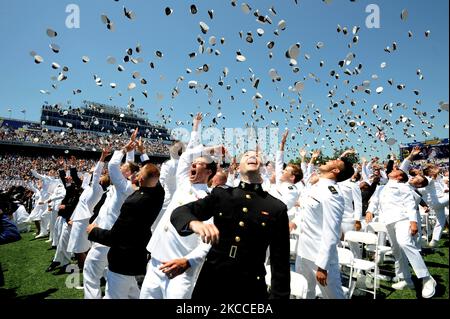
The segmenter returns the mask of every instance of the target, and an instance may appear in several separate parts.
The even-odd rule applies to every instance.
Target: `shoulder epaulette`
[[[335,187],[330,185],[329,187],[328,185],[328,188],[331,192],[333,194],[338,194],[337,189],[336,191]]]

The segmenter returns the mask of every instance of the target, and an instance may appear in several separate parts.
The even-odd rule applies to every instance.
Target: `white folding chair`
[[[366,251],[374,253],[376,247],[378,250],[379,261],[378,259],[376,263],[382,263],[383,261],[383,257],[386,255],[392,255],[392,248],[389,246],[380,244],[380,240],[381,236],[387,236],[387,231],[386,226],[384,223],[380,222],[372,222],[367,225],[367,227],[366,231],[370,232],[374,232],[378,237],[378,246],[372,245],[373,244],[366,245]]]
[[[355,243],[362,244],[364,249],[368,245],[374,245],[375,249],[374,250],[375,255],[374,257],[374,261],[366,260],[364,259],[354,258],[353,263],[353,269],[356,276],[362,271],[366,272],[366,277],[373,270],[374,285],[373,283],[373,291],[365,289],[357,288],[359,289],[373,294],[376,300],[376,290],[378,285],[377,281],[378,267],[377,261],[379,260],[378,243],[378,236],[373,233],[354,231],[348,231],[345,235],[344,240],[348,243],[352,242]]]
[[[295,234],[291,234],[290,237],[290,257],[291,261],[295,261],[297,254],[298,237],[299,236]]]
[[[308,284],[306,279],[304,276],[293,271],[290,271],[290,287],[291,293],[290,298],[293,299],[306,299],[307,294],[307,290]],[[270,265],[266,265],[266,272],[265,281],[269,291],[271,285],[271,270]]]
[[[350,250],[345,248],[339,247],[337,249],[338,253],[338,257],[339,263],[341,267],[341,279],[344,272],[345,274],[344,269],[345,267],[349,269],[348,280],[348,285],[346,286],[342,286],[344,293],[344,294],[347,299],[351,299],[356,282],[352,285],[353,273],[354,253]]]
[[[291,294],[290,298],[293,299],[306,299],[307,295],[308,284],[306,278],[302,275],[296,272],[292,271],[290,273],[290,284]]]
[[[420,231],[421,241],[424,237],[428,246],[429,243],[430,235],[431,234],[430,227],[429,214],[425,212],[425,209],[420,206],[419,205],[419,210],[421,221],[420,220],[421,229],[420,227],[421,233]]]

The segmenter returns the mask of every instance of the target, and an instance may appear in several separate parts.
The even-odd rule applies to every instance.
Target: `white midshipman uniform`
[[[57,246],[64,222],[64,218],[58,215],[59,207],[62,201],[66,195],[66,190],[62,182],[60,181],[49,198],[47,202],[49,207],[51,207],[50,226],[50,232],[49,239],[53,246]]]
[[[372,212],[378,211],[380,221],[386,224],[387,229],[394,257],[398,262],[399,268],[398,270],[406,281],[411,282],[411,275],[408,264],[409,261],[417,277],[422,278],[430,276],[430,275],[417,246],[415,238],[410,235],[410,222],[417,222],[417,212],[416,201],[413,194],[413,190],[407,184],[398,182],[394,180],[389,180],[387,184],[376,194],[372,197],[369,203],[368,211]]]
[[[95,222],[100,228],[110,230],[119,216],[121,208],[126,198],[134,192],[131,182],[124,178],[120,170],[120,167],[123,156],[122,151],[115,151],[108,165],[109,176],[112,184],[108,189],[107,196],[105,201],[100,210]],[[98,243],[94,243],[89,251],[85,261],[83,273],[85,299],[102,299],[100,284],[100,280],[103,276],[108,263],[107,258],[109,247],[102,245]],[[127,160],[134,161],[134,151],[127,153]]]
[[[433,229],[432,242],[436,242],[440,240],[443,231],[445,226],[446,221],[445,208],[449,206],[449,194],[444,192],[445,188],[442,178],[438,177],[437,179],[428,178],[429,182],[428,186],[419,190],[428,206],[435,212],[436,218],[436,223]]]
[[[342,237],[348,231],[354,231],[355,221],[361,221],[362,215],[362,198],[361,191],[359,187],[359,184],[348,179],[342,182],[338,183],[341,193],[344,198],[345,207],[344,208],[344,213],[341,226],[341,231]],[[361,252],[357,243],[350,243],[350,249],[356,257],[361,258]]]
[[[287,206],[289,219],[292,220],[294,217],[293,209],[296,204],[298,199],[300,195],[299,189],[296,184],[294,184],[287,182],[282,182],[280,179],[283,169],[283,163],[284,151],[277,151],[276,155],[275,164],[276,183],[270,185],[270,188],[266,190],[274,197],[280,200]]]
[[[163,214],[166,210],[170,203],[172,199],[177,187],[176,178],[176,173],[178,165],[178,159],[171,158],[165,162],[161,165],[160,176],[160,182],[164,189],[165,193],[164,202],[161,211],[155,220],[151,228],[151,230],[153,233]]]
[[[38,174],[35,170],[31,170],[32,175],[36,178],[42,180],[42,188],[40,191],[41,201],[45,203],[37,206],[37,210],[32,212],[30,215],[30,221],[40,221],[41,225],[40,236],[46,236],[48,233],[48,226],[49,228],[51,214],[47,212],[48,205],[47,201],[49,197],[54,190],[56,186],[60,183],[60,179],[53,178],[45,175]]]
[[[170,221],[170,217],[174,209],[178,207],[207,196],[209,192],[206,184],[191,184],[189,180],[189,170],[191,166],[191,158],[196,158],[195,154],[201,152],[203,146],[193,149],[189,149],[181,155],[179,162],[177,173],[177,189],[172,200],[151,237],[147,249],[151,254],[151,259],[147,267],[147,272],[141,290],[140,299],[186,299],[191,297],[193,289],[203,262],[211,246],[203,243],[197,234],[193,234],[184,237],[180,236]],[[186,258],[191,266],[188,270],[172,279],[169,279],[159,268],[163,263],[177,258]]]
[[[73,253],[83,253],[88,251],[92,243],[88,240],[88,236],[86,229],[89,223],[89,219],[92,217],[94,208],[100,200],[104,192],[102,187],[99,182],[102,172],[104,166],[104,162],[98,162],[95,167],[92,177],[92,181],[89,181],[90,177],[86,178],[88,183],[80,196],[79,200],[71,218],[72,222],[72,226],[69,241],[67,247],[67,251]]]
[[[335,181],[327,179],[320,178],[318,182],[312,186],[302,196],[300,200],[300,214],[294,218],[294,222],[298,225],[300,235],[297,249],[296,272],[304,275],[308,282],[308,286],[307,299],[315,298],[315,288],[317,283],[321,291],[324,299],[342,299],[344,298],[338,260],[337,245],[340,241],[341,224],[345,206],[344,199],[340,192],[339,187]],[[316,271],[318,267],[327,270],[327,286],[322,286],[316,282]]]

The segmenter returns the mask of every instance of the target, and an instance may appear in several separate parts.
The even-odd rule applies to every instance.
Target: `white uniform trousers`
[[[146,275],[141,288],[140,299],[190,299],[195,285],[194,281],[196,277],[191,268],[182,274],[170,280],[159,268],[162,264],[161,262],[152,258],[148,264]]]
[[[88,235],[86,229],[89,224],[89,218],[81,220],[73,221],[68,244],[67,251],[73,253],[84,253],[88,251],[92,243],[88,239]]]
[[[124,275],[113,272],[109,270],[107,272],[107,281],[104,299],[139,299],[140,292],[135,276]]]
[[[60,216],[57,216],[53,230],[52,242],[52,246],[56,247],[58,245],[59,241],[62,231],[63,225],[65,222],[64,218]]]
[[[445,207],[443,206],[439,206],[437,207],[433,207],[433,209],[435,213],[436,218],[436,222],[433,229],[432,240],[435,241],[439,241],[440,239],[445,226],[446,220]]]
[[[317,296],[315,291],[316,284],[320,289],[324,300],[325,299],[345,299],[344,292],[342,288],[342,284],[340,272],[338,264],[332,265],[331,264],[327,272],[327,286],[323,286],[318,283],[316,279],[316,275],[317,267],[314,262],[297,255],[295,267],[296,272],[303,275],[306,279],[308,283],[308,288],[307,295],[306,299],[313,299]]]
[[[40,223],[41,227],[40,232],[41,235],[47,235],[50,230],[51,233],[51,228],[49,228],[50,224],[51,217],[52,211],[48,211],[48,210],[47,206],[46,209],[42,212],[41,217]]]
[[[40,221],[43,213],[47,208],[47,204],[37,204],[33,209],[30,214],[29,216],[29,220],[33,222],[36,221]]]
[[[50,216],[49,229],[50,233],[49,235],[49,239],[52,243],[53,245],[53,237],[56,235],[54,234],[55,228],[56,220],[58,216],[58,212],[54,210],[53,209]]]
[[[88,253],[84,265],[83,273],[84,297],[86,299],[102,299],[102,293],[100,285],[100,279],[104,276],[106,268],[108,264],[107,257],[108,252],[110,248],[106,246],[102,245],[98,243],[94,243]]]
[[[410,263],[416,275],[420,279],[430,275],[421,255],[415,237],[411,236],[410,231],[410,224],[409,220],[402,220],[397,222],[386,225],[389,238],[391,242],[392,251],[397,263],[396,264],[396,275],[400,278],[404,279],[407,281],[411,281],[411,273],[409,269],[408,262]]]
[[[61,234],[59,238],[59,240],[56,251],[53,261],[62,263],[60,264],[62,265],[66,265],[70,263],[71,259],[71,255],[72,254],[67,251],[67,245],[69,240],[70,234],[71,226],[66,223],[63,218],[63,222]]]

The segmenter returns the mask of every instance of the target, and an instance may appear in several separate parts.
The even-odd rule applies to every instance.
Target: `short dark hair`
[[[409,179],[407,173],[400,169],[398,171],[402,172],[401,173],[401,177],[400,182],[406,183],[408,180]]]
[[[159,178],[160,174],[160,171],[154,164],[148,163],[142,167],[142,169],[145,173],[145,177],[143,178],[150,178],[155,177]]]
[[[435,167],[431,164],[428,164],[423,170],[423,174],[426,176],[430,176],[431,172],[430,171]]]
[[[344,158],[346,157],[338,159],[340,160],[344,163],[344,167],[339,173],[336,177],[336,181],[339,182],[345,181],[353,176],[354,172],[353,164],[346,158]]]
[[[423,175],[419,174],[416,176],[420,176],[422,179],[422,181],[419,186],[421,188],[423,188],[429,185],[429,180]]]
[[[217,163],[213,161],[211,162],[206,165],[206,169],[207,169],[211,170],[211,174],[209,175],[208,180],[209,181],[216,175],[217,169]]]
[[[416,168],[411,168],[409,171],[409,175],[415,177],[413,176],[420,175],[420,170]]]
[[[291,167],[292,169],[292,174],[293,174],[295,178],[294,179],[294,184],[300,182],[303,178],[303,172],[300,166],[296,164],[289,164],[285,167]]]
[[[140,169],[139,165],[136,164],[136,163],[128,161],[129,162],[125,162],[127,163],[132,174],[138,172]]]

